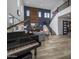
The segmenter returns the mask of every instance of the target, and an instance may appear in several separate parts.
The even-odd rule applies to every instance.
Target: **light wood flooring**
[[[40,46],[37,50],[37,59],[71,59],[71,38],[67,36],[60,36],[52,35],[51,37],[51,34],[48,38],[46,37],[44,42],[43,40],[41,47]],[[34,58],[33,57],[33,59],[34,59]]]

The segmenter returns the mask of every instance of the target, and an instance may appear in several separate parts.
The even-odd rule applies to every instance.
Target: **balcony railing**
[[[16,17],[10,13],[9,14],[7,22],[8,20],[8,27],[18,23],[19,22],[21,21]]]
[[[66,8],[70,6],[71,4],[71,0],[69,0],[67,1],[60,6],[58,7],[57,8],[53,13],[52,20],[56,14]]]
[[[51,19],[50,18],[50,22],[51,22],[57,13],[70,6],[71,4],[71,0],[69,0],[67,1],[60,6],[58,7],[57,8],[52,14],[53,15]]]
[[[7,29],[11,29],[15,27],[20,24],[22,24],[26,22],[28,22],[28,20],[23,21],[25,20],[20,20],[11,14],[10,13],[10,17],[9,17]]]
[[[70,6],[71,4],[71,0],[69,0],[67,1],[57,8],[58,12],[59,12],[64,9]]]

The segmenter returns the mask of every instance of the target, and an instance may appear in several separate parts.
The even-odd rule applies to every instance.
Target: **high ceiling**
[[[61,5],[59,4],[63,3],[64,0],[24,0],[24,5],[27,6],[40,8],[49,9],[53,9],[57,7],[55,6]]]

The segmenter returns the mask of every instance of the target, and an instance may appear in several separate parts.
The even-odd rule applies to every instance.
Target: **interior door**
[[[63,21],[63,35],[67,35],[68,33],[68,26],[67,28],[68,24],[68,21]]]
[[[63,35],[67,35],[70,31],[71,33],[71,21],[63,21]]]

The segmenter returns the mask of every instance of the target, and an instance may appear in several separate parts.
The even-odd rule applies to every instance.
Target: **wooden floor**
[[[71,56],[71,47],[70,49],[71,45],[71,38],[67,36],[61,36],[51,35],[53,36],[48,36],[50,37],[44,39],[46,40],[42,42],[42,46],[38,48],[37,53],[37,59],[72,59],[70,58]],[[34,59],[34,58],[33,57],[33,59]]]

